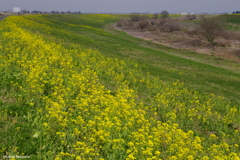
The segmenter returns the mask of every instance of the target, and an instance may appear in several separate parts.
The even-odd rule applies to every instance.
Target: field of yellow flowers
[[[114,37],[111,33],[88,24],[106,21],[113,21],[118,18],[113,15],[83,15],[76,17],[75,21],[67,22],[56,18],[40,15],[28,16],[10,16],[0,22],[0,157],[13,156],[30,156],[30,159],[77,159],[97,159],[101,160],[105,159],[152,160],[156,159],[171,160],[186,160],[200,159],[204,160],[219,159],[240,159],[240,152],[239,148],[240,142],[240,117],[238,108],[225,101],[224,97],[220,97],[213,94],[206,94],[187,89],[181,82],[169,82],[163,81],[158,77],[143,73],[137,62],[127,59],[111,58],[102,54],[96,49],[90,48],[87,44],[101,45],[101,42],[95,40],[91,34],[84,36],[79,35],[77,40],[81,41],[80,45],[69,40],[76,38],[68,29],[72,27],[105,36]],[[64,29],[56,24],[66,25]]]

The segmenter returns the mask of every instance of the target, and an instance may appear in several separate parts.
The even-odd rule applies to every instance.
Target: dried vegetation
[[[189,15],[181,16],[177,18],[157,18],[161,16],[155,13],[150,17],[145,15],[134,13],[136,14],[132,14],[130,19],[123,19],[118,21],[117,26],[122,30],[127,32],[127,33],[136,37],[145,39],[172,47],[177,48],[186,49],[194,51],[201,53],[209,54],[224,58],[230,59],[236,61],[240,61],[239,53],[240,43],[240,34],[237,32],[230,31],[225,28],[223,22],[215,18],[207,18],[203,15]],[[196,19],[196,22],[192,21]]]

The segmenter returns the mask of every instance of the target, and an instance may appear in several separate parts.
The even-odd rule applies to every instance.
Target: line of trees
[[[240,11],[233,11],[232,15],[233,14],[240,14]]]

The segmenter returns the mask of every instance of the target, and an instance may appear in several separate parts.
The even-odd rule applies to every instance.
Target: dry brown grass
[[[222,32],[215,40],[215,46],[213,46],[205,39],[199,33],[199,29],[197,24],[176,19],[173,20],[169,19],[146,19],[146,17],[137,22],[133,22],[130,20],[123,20],[118,22],[117,25],[122,27],[118,27],[118,29],[122,30],[135,37],[145,39],[153,42],[158,43],[175,48],[184,49],[194,51],[205,54],[214,55],[218,57],[223,58],[230,59],[237,62],[240,62],[240,34],[238,33],[227,31]]]
[[[141,30],[148,28],[150,25],[150,23],[148,19],[143,19],[138,21],[138,25]]]
[[[180,31],[181,29],[181,28],[178,24],[177,26],[175,19],[174,21],[172,20],[162,19],[156,22],[156,28],[160,31],[165,32],[169,32]]]
[[[240,49],[237,49],[233,51],[232,54],[239,57],[240,59]]]
[[[121,27],[124,26],[129,26],[130,22],[128,19],[122,19],[117,22],[117,26]]]
[[[240,34],[236,32],[229,31],[225,31],[225,32],[221,34],[222,37],[229,40],[239,40],[240,42]]]

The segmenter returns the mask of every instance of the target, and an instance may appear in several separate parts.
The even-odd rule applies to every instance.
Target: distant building
[[[19,7],[13,7],[13,13],[16,13],[21,12],[21,8]]]
[[[186,13],[183,12],[178,13],[181,15],[187,15],[189,13],[184,12]]]

